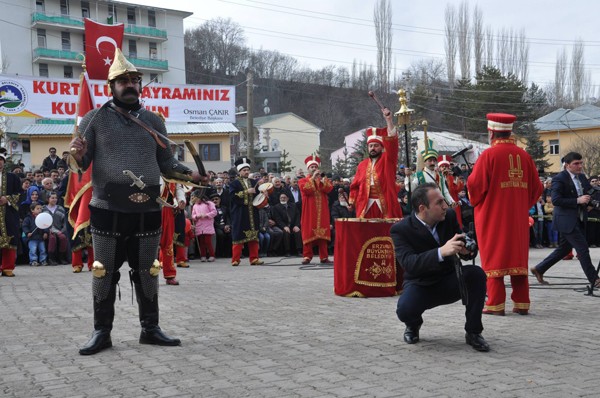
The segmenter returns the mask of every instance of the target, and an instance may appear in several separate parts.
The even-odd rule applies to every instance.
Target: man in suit
[[[592,187],[583,174],[583,162],[581,154],[574,152],[568,152],[563,159],[565,168],[552,179],[551,197],[554,206],[553,217],[553,228],[560,233],[559,245],[553,252],[540,263],[530,270],[540,284],[549,284],[543,278],[544,274],[555,264],[562,259],[574,248],[577,253],[581,266],[589,282],[593,284],[595,288],[600,288],[600,280],[591,260],[585,234],[585,223],[587,219],[586,205],[590,202],[591,197],[589,193]]]
[[[413,213],[392,227],[391,232],[397,260],[404,270],[404,279],[403,292],[398,301],[396,313],[399,319],[406,324],[404,340],[408,345],[419,342],[419,331],[423,321],[422,315],[426,310],[458,301],[461,297],[458,279],[455,270],[456,255],[472,256],[477,254],[467,250],[454,211],[450,209],[436,183],[425,183],[418,186],[412,194],[411,202]],[[478,266],[468,265],[462,267],[465,285],[468,292],[468,302],[466,306],[466,343],[478,351],[489,352],[489,346],[481,334],[483,330],[482,315],[486,292],[486,277],[484,271]]]
[[[291,250],[299,251],[302,247],[302,237],[299,222],[299,216],[294,203],[289,203],[289,199],[286,193],[282,192],[279,197],[279,203],[274,206],[272,211],[272,215],[277,227],[283,231],[284,254],[287,257],[291,256],[295,253]],[[296,249],[291,248],[292,239]]]

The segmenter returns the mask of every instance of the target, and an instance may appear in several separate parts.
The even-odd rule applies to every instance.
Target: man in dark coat
[[[591,186],[587,178],[583,175],[583,162],[581,154],[574,152],[568,152],[563,159],[566,168],[552,179],[552,202],[554,206],[553,215],[553,228],[560,233],[559,246],[540,263],[530,270],[541,284],[548,284],[543,278],[544,274],[555,264],[566,256],[574,248],[587,279],[596,288],[600,288],[600,279],[591,261],[589,250],[585,235],[585,224],[587,220],[586,206],[591,200],[590,192]]]
[[[397,260],[404,270],[404,279],[403,292],[399,299],[396,312],[399,319],[406,324],[404,339],[406,343],[413,344],[419,342],[419,331],[423,321],[422,315],[426,310],[458,301],[461,297],[459,281],[455,269],[456,255],[460,254],[465,256],[477,254],[467,250],[454,211],[449,208],[436,183],[426,183],[418,186],[412,194],[411,202],[413,213],[392,227],[391,232]],[[489,351],[489,346],[481,334],[483,327],[481,318],[486,292],[486,276],[481,268],[473,265],[462,266],[466,289],[468,293],[468,302],[466,306],[466,343],[479,351]]]
[[[246,242],[248,244],[250,263],[252,265],[259,265],[263,264],[258,255],[259,248],[258,233],[259,222],[257,209],[254,208],[253,203],[254,198],[258,191],[257,185],[261,183],[262,179],[255,181],[248,178],[250,173],[250,160],[246,158],[238,158],[235,163],[239,176],[231,182],[229,189],[231,201],[230,207],[230,211],[232,231],[232,255],[231,266],[239,266],[243,247]]]
[[[272,215],[277,227],[283,231],[284,253],[286,257],[292,256],[294,252],[298,252],[302,247],[302,238],[299,217],[295,204],[290,202],[287,194],[282,192],[280,195],[280,202],[272,208]],[[292,240],[294,243],[294,249],[292,249]]]

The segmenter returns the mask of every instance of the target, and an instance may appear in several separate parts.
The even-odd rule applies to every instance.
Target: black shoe
[[[112,347],[112,343],[110,334],[110,330],[94,330],[90,339],[79,351],[80,355],[92,355],[97,353],[107,348]]]
[[[58,265],[58,262],[51,258],[50,259],[49,257],[48,262],[50,266],[54,266]]]
[[[466,333],[466,336],[465,336],[467,344],[472,346],[475,350],[482,352],[487,352],[491,349],[490,348],[488,344],[481,334],[477,333]]]
[[[177,338],[172,338],[164,333],[158,326],[150,328],[142,329],[140,336],[139,343],[142,344],[147,344],[163,346],[177,346],[181,345],[181,340]]]
[[[408,344],[414,344],[418,342],[419,342],[419,335],[420,325],[415,327],[412,327],[407,325],[405,330],[404,333],[404,341]]]

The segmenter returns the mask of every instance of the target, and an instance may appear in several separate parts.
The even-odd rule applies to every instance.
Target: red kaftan
[[[298,183],[302,198],[301,230],[303,245],[319,239],[331,240],[330,227],[330,215],[328,203],[328,193],[332,191],[333,186],[330,180],[325,178],[321,181],[320,179],[302,178]]]
[[[524,150],[515,145],[514,138],[492,140],[492,147],[484,151],[478,159],[467,182],[470,200],[474,208],[475,226],[483,269],[489,278],[500,277],[507,275],[528,275],[529,232],[528,215],[529,210],[538,199],[543,190],[534,161]]]
[[[373,167],[371,158],[365,159],[359,164],[354,178],[350,187],[350,192],[349,203],[355,206],[357,217],[364,218],[367,211],[367,207],[369,199],[371,186],[371,178],[373,179],[374,187],[379,193],[379,197],[383,218],[402,218],[402,213],[398,199],[398,189],[396,183],[396,172],[398,160],[399,144],[398,136],[388,136],[386,128],[383,134],[383,143],[384,151]],[[372,206],[378,206],[375,202]]]

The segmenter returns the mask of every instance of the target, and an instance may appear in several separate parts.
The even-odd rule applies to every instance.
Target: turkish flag
[[[108,71],[114,58],[115,48],[121,49],[124,32],[124,24],[109,25],[99,23],[85,17],[85,44],[86,68],[91,79],[106,80],[108,76]]]
[[[68,220],[74,229],[74,233],[73,237],[75,237],[79,231],[89,225],[90,215],[88,206],[92,196],[91,176],[92,170],[91,164],[86,171],[80,175],[71,171],[68,177],[69,178],[65,197],[65,207],[69,209]],[[75,134],[79,134],[78,127],[84,115],[95,107],[89,83],[89,78],[87,72],[81,74],[78,106],[77,115],[77,119],[75,127]]]

